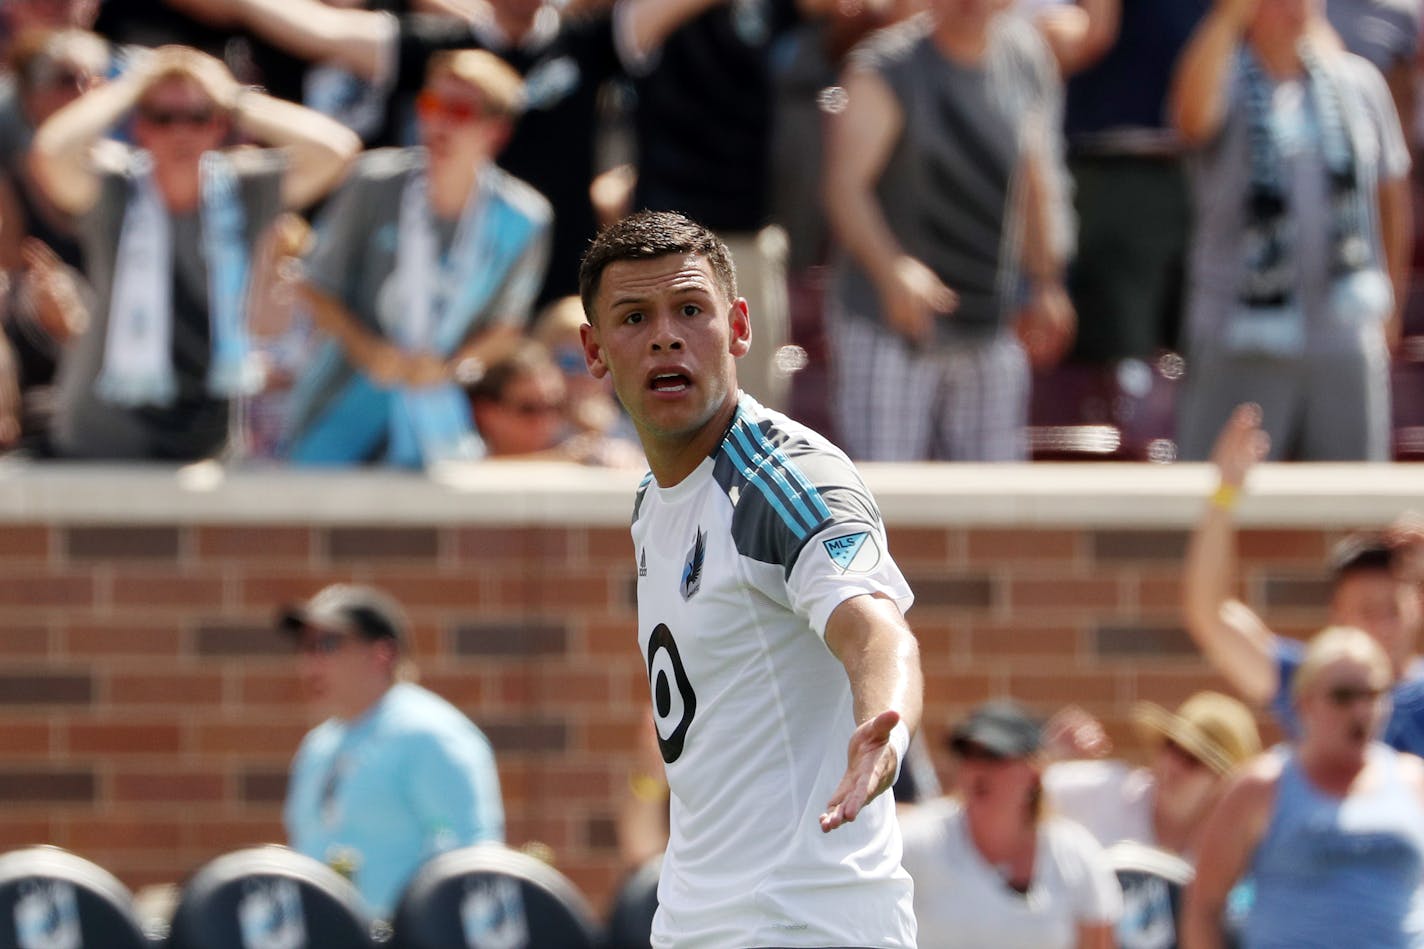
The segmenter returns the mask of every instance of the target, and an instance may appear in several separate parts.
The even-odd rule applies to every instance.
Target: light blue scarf
[[[153,177],[152,157],[142,150],[135,155],[130,175],[132,192],[121,227],[102,368],[95,389],[102,399],[124,406],[171,406],[179,388],[171,354],[173,321],[172,294],[174,252],[171,219]],[[212,355],[205,385],[209,394],[220,400],[254,391],[261,378],[250,358],[244,312],[250,259],[237,177],[227,156],[218,150],[203,154],[200,164],[201,198],[200,221],[207,276]]]

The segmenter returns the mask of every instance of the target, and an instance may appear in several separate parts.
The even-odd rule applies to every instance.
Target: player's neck
[[[693,433],[679,437],[668,437],[645,431],[640,432],[643,448],[653,475],[659,487],[668,488],[680,483],[694,472],[720,445],[737,411],[737,390],[733,389],[729,397],[709,420]]]

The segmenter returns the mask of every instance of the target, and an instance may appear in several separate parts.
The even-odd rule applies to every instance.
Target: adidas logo
[[[638,573],[639,577],[647,577],[646,553],[645,548],[641,553],[639,564]]]

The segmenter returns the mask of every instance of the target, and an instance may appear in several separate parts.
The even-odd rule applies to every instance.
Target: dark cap
[[[403,610],[394,598],[372,587],[348,584],[332,584],[305,602],[285,607],[278,615],[277,625],[281,632],[294,636],[309,628],[326,629],[351,633],[370,640],[389,639],[402,647],[406,639],[406,622]]]
[[[1333,582],[1338,583],[1348,574],[1361,571],[1392,572],[1396,566],[1396,550],[1382,534],[1370,532],[1355,532],[1348,535],[1334,545],[1329,554],[1328,566]]]
[[[965,745],[974,745],[1000,757],[1014,759],[1028,757],[1041,748],[1041,722],[1018,703],[1008,700],[996,700],[982,704],[971,711],[968,717],[953,728],[948,743],[951,750],[960,755]]]

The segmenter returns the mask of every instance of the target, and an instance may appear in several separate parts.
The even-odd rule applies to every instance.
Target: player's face
[[[646,443],[650,440],[676,441],[696,434],[737,398],[735,359],[747,353],[752,338],[746,300],[729,301],[719,286],[706,258],[673,254],[653,259],[616,261],[604,270],[594,305],[594,325],[582,327],[585,356],[589,371],[597,378],[611,377],[617,394]]]
[[[1398,671],[1402,669],[1415,649],[1420,628],[1424,623],[1424,595],[1418,585],[1401,579],[1385,570],[1363,570],[1348,573],[1336,584],[1331,601],[1331,617],[1334,624],[1358,627],[1368,633],[1380,643]]]

